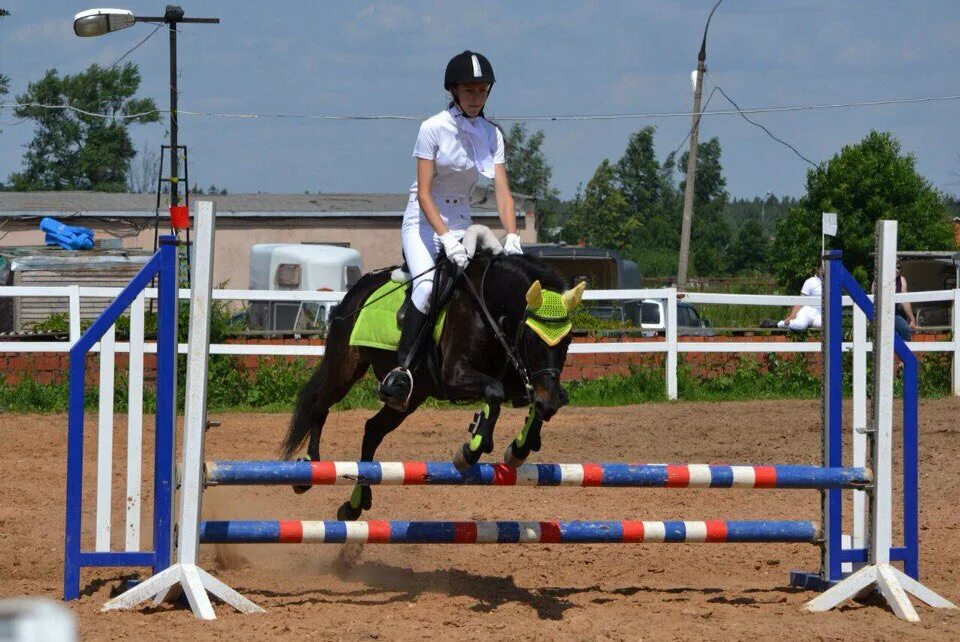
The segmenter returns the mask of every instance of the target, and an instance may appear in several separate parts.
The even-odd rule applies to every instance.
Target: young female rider
[[[403,253],[411,275],[419,275],[434,266],[441,246],[448,258],[460,268],[465,268],[470,259],[461,241],[471,222],[468,196],[471,186],[483,177],[493,180],[499,218],[507,234],[504,241],[504,251],[512,255],[522,253],[505,166],[504,140],[501,131],[485,118],[483,110],[495,79],[491,64],[483,55],[467,50],[453,57],[447,65],[443,86],[452,96],[448,108],[423,122],[413,152],[417,160],[417,179],[412,185],[401,231]],[[404,409],[413,385],[408,356],[414,342],[427,322],[434,275],[431,271],[416,278],[412,286],[412,305],[408,305],[403,319],[398,350],[399,367],[387,374],[380,386],[380,398],[393,407]]]

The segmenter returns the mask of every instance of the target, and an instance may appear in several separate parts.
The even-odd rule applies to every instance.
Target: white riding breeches
[[[792,330],[804,330],[811,327],[816,328],[821,328],[822,324],[822,316],[819,310],[811,306],[803,306],[789,324],[782,320],[777,323],[777,327],[784,328],[788,327]]]
[[[434,283],[434,272],[430,271],[421,276],[417,276],[433,267],[442,246],[438,236],[422,214],[415,194],[411,196],[404,217],[401,232],[402,246],[409,273],[414,279],[411,297],[416,308],[423,313],[429,312],[429,301]],[[445,225],[461,240],[471,223],[471,217],[466,195],[443,196],[433,195]]]

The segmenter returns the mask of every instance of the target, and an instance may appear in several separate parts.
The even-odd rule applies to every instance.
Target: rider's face
[[[476,117],[483,108],[487,100],[489,92],[489,84],[484,82],[471,82],[457,85],[454,91],[460,107],[464,114],[471,118]]]

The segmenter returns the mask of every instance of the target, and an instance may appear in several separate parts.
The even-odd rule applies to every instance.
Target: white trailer
[[[363,275],[360,251],[351,248],[322,244],[254,244],[251,249],[249,289],[255,290],[338,291],[346,291]],[[276,332],[300,331],[324,324],[334,304],[287,302],[251,301],[249,311],[250,328]]]

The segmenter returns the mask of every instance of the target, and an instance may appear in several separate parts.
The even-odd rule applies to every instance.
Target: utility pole
[[[685,185],[680,251],[676,288],[681,289],[686,286],[689,261],[690,238],[693,213],[693,202],[695,191],[697,160],[698,137],[701,114],[702,81],[705,68],[707,32],[711,18],[722,0],[717,0],[708,17],[705,27],[701,46],[698,56],[698,61],[695,80],[693,113]]]

